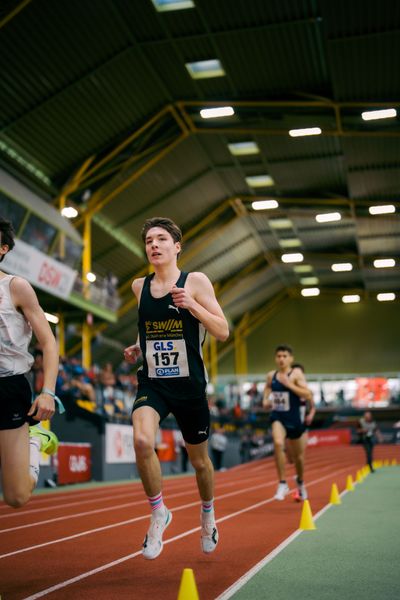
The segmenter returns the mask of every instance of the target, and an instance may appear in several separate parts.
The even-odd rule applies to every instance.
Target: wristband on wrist
[[[43,389],[42,387],[41,393],[51,395],[49,396],[53,397],[56,402],[58,406],[58,410],[60,414],[63,414],[65,411],[64,405],[57,395],[53,391],[49,389],[44,387]]]

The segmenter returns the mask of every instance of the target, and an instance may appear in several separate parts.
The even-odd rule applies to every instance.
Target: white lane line
[[[16,555],[33,550],[39,549],[51,545],[67,541],[116,527],[123,526],[144,519],[149,519],[149,514],[148,511],[145,515],[141,516],[93,529],[68,536],[21,549],[0,555],[0,559],[1,559]],[[263,487],[268,487],[275,484],[271,482],[265,482],[254,487],[239,490],[225,494],[216,497],[216,500],[219,500],[244,493],[245,492],[256,490]],[[195,502],[188,503],[171,509],[173,512],[186,509],[187,508],[195,506],[199,506],[199,501],[197,498]]]
[[[143,490],[140,491],[141,500],[135,501],[103,508],[90,510],[88,511],[66,515],[45,520],[35,522],[0,530],[0,534],[42,525],[80,517],[110,511],[114,511],[121,508],[143,504],[147,505],[146,499],[143,499]],[[184,491],[172,494],[167,492],[164,494],[166,499],[169,498],[173,498],[192,493],[198,494],[197,488],[194,485],[193,490],[188,490],[188,486],[184,486]],[[220,487],[228,488],[237,485],[237,481],[233,482],[228,482],[220,485]],[[245,482],[262,479],[262,475],[257,475],[259,476],[247,478]],[[73,503],[67,505],[69,508]],[[80,505],[82,503],[74,503]],[[241,484],[244,482],[241,479]]]
[[[228,600],[247,583],[262,569],[284,550],[287,547],[302,533],[302,530],[298,529],[267,555],[253,567],[242,576],[214,600]],[[332,505],[329,503],[319,511],[313,518],[314,521],[318,520]],[[342,497],[349,492],[345,489],[340,495]]]
[[[35,600],[48,594],[89,577],[93,575],[106,570],[133,558],[140,555],[142,551],[138,551],[134,553],[127,555],[116,560],[81,574],[70,579],[66,580],[23,599],[24,600]],[[217,520],[217,524],[235,517],[239,515],[275,501],[276,500],[272,497],[230,514]],[[164,545],[178,540],[200,530],[200,527],[196,527],[164,541]],[[310,486],[314,485],[330,477],[333,473],[313,481],[308,484]],[[336,474],[348,469],[346,468],[335,471]],[[317,514],[319,515],[326,510],[326,506]],[[179,509],[173,509],[178,510],[185,507],[179,507]],[[195,505],[199,503],[191,503]],[[235,495],[233,493],[228,495]]]
[[[32,508],[21,511],[19,510],[0,515],[0,519],[6,519],[12,517],[17,517],[26,515],[30,515],[35,513],[46,512],[49,510],[55,510],[63,508],[67,508],[78,505],[79,506],[83,504],[90,504],[91,502],[108,501],[120,498],[140,496],[143,497],[143,489],[141,488],[138,490],[134,490],[112,495],[104,496],[71,502],[62,503],[57,503],[56,495],[52,496],[52,504],[41,508]],[[177,483],[177,485],[169,486],[168,489],[187,489],[188,487],[186,478],[178,481],[174,480],[173,483]],[[254,469],[250,469],[246,472],[250,474],[254,472]],[[194,480],[189,480],[195,487],[195,481]],[[234,483],[228,483],[224,485],[234,485]],[[167,489],[165,493],[169,493]]]

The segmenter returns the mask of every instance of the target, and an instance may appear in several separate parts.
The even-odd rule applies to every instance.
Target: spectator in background
[[[212,433],[210,440],[210,445],[214,467],[216,471],[220,471],[223,467],[223,459],[227,446],[228,440],[222,427],[221,427]]]
[[[369,465],[371,472],[374,472],[373,463],[373,450],[375,443],[375,439],[376,437],[380,443],[383,438],[378,428],[376,423],[373,419],[371,411],[366,411],[361,419],[360,419],[357,430],[360,435],[364,447],[366,458],[367,464]]]
[[[239,452],[242,464],[249,461],[250,459],[251,437],[250,433],[246,432],[242,435],[240,442],[239,451]]]

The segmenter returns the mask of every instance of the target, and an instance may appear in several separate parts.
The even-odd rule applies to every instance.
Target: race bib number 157
[[[177,340],[147,340],[146,345],[146,358],[148,366],[148,377],[153,378],[189,377],[189,369],[188,365],[186,345],[183,339]]]

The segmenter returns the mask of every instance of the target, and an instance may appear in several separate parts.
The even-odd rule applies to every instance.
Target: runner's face
[[[278,351],[275,356],[275,362],[279,369],[284,369],[289,368],[293,360],[293,356],[289,353],[286,351]]]
[[[170,233],[161,227],[153,227],[147,233],[145,243],[147,257],[150,263],[155,266],[168,264],[175,261],[177,256],[181,249],[179,241],[175,243]]]

